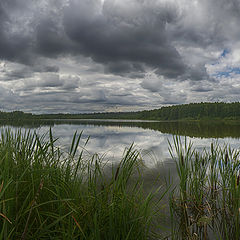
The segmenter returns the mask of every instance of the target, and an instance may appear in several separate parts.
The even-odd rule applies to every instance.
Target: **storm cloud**
[[[19,99],[13,104],[19,104],[18,109],[29,111],[38,111],[36,103],[42,101],[41,108],[43,112],[61,111],[75,112],[87,111],[138,110],[158,107],[165,105],[203,101],[239,101],[237,93],[239,88],[240,70],[240,32],[238,27],[240,19],[240,4],[238,0],[135,0],[41,0],[37,1],[25,0],[1,0],[0,5],[0,88],[5,90],[5,99]],[[2,110],[10,110],[9,104],[5,104],[3,99]]]

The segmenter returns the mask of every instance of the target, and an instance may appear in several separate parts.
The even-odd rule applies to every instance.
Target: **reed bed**
[[[57,147],[50,128],[48,135],[40,136],[19,130],[15,133],[9,130],[2,130],[0,142],[0,239],[67,239],[91,239],[95,240],[109,239],[148,239],[156,237],[151,230],[152,218],[156,212],[153,208],[153,202],[154,192],[143,197],[143,192],[140,168],[141,160],[140,154],[131,146],[125,153],[116,170],[112,170],[110,178],[104,175],[104,165],[99,155],[94,155],[86,159],[83,149],[79,150],[79,144],[84,146],[86,142],[82,142],[80,134],[75,133],[68,153],[64,153]],[[127,184],[134,173],[134,180]]]
[[[175,161],[178,178],[178,183],[171,184],[169,178],[162,192],[158,190],[163,186],[162,182],[154,181],[151,189],[143,170],[143,163],[140,153],[134,149],[133,145],[127,148],[119,165],[108,167],[97,154],[87,157],[84,150],[88,140],[84,142],[81,137],[82,134],[74,134],[71,146],[68,152],[63,152],[57,145],[51,130],[46,134],[42,136],[19,130],[15,133],[8,129],[2,129],[0,139],[0,239],[56,239],[117,240],[178,239],[191,240],[204,239],[240,239],[240,159],[240,150],[233,150],[228,146],[222,147],[212,143],[210,151],[197,152],[191,143],[187,144],[186,138],[183,144],[178,136],[174,138],[174,144],[169,146],[170,154]],[[169,206],[170,231],[162,229],[159,221],[163,204],[162,200],[164,196]],[[147,183],[148,189],[143,188]]]
[[[194,150],[191,143],[187,144],[186,138],[184,143],[181,142],[179,137],[175,137],[173,146],[170,145],[170,151],[172,156],[176,161],[176,165],[179,178],[179,184],[171,193],[170,202],[170,206],[172,217],[172,239],[240,239],[240,221],[239,217],[240,211],[240,189],[239,182],[240,178],[239,171],[240,169],[239,150],[233,150],[228,146],[221,147],[217,144],[212,143],[210,151],[204,151],[200,153]]]

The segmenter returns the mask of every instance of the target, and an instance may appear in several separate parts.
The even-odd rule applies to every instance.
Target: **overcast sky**
[[[240,100],[240,0],[234,0],[55,0],[0,0],[0,110],[7,111],[19,110],[36,113],[54,113],[63,112],[76,113],[80,112],[129,111],[158,108],[167,105],[206,101],[211,102],[220,101],[231,102]]]

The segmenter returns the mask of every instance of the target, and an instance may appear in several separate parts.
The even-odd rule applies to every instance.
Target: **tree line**
[[[129,119],[152,120],[172,121],[179,120],[209,120],[213,119],[232,120],[240,120],[240,102],[228,103],[219,102],[211,103],[201,103],[193,103],[187,104],[162,107],[160,109],[148,110],[136,112],[116,112],[96,113],[74,114],[66,114],[62,113],[56,114],[39,114],[25,113],[21,111],[5,112],[0,112],[0,120],[14,120],[33,119],[37,120],[46,119]]]

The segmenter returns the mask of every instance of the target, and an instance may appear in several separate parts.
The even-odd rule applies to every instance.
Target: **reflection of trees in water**
[[[38,128],[42,126],[47,126],[51,127],[54,126],[54,122],[53,121],[37,120],[32,120],[28,119],[30,120],[0,120],[0,127],[8,126],[11,127],[28,128]]]
[[[169,134],[187,136],[193,137],[210,138],[223,138],[227,137],[238,138],[240,137],[240,124],[234,123],[220,122],[202,122],[204,121],[196,122],[192,121],[186,122],[130,122],[121,122],[113,121],[115,122],[100,120],[96,120],[92,121],[86,120],[30,120],[8,121],[0,121],[0,126],[7,126],[30,128],[38,128],[42,126],[51,126],[64,124],[77,125],[85,125],[106,126],[129,127],[138,127],[140,128],[154,130]]]
[[[193,137],[210,138],[227,138],[225,137],[239,138],[240,136],[240,124],[233,124],[221,122],[170,122],[168,123],[162,123],[158,125],[160,126],[156,126],[156,130],[158,130],[162,132],[163,133],[168,133],[176,135],[180,135]]]

